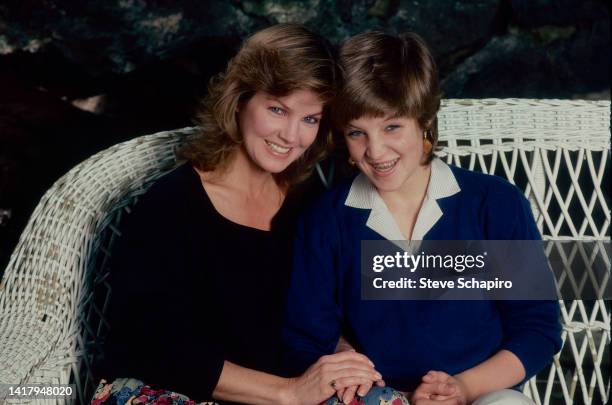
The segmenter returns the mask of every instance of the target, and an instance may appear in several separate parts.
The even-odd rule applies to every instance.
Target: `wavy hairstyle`
[[[427,163],[431,162],[438,140],[437,115],[440,105],[441,95],[435,61],[425,42],[419,35],[410,32],[395,36],[378,31],[373,31],[360,34],[350,38],[343,43],[340,50],[339,62],[343,75],[343,81],[337,97],[332,106],[332,114],[334,127],[341,130],[351,121],[364,116],[381,117],[391,112],[398,116],[415,118],[423,130],[428,132],[428,138],[432,145],[431,151],[426,158]],[[338,140],[338,144],[343,145],[344,141]]]
[[[232,155],[241,144],[242,140],[237,118],[237,108],[247,102],[256,92],[264,92],[276,97],[283,97],[296,90],[312,90],[324,103],[323,116],[316,139],[303,155],[282,172],[274,175],[278,183],[287,186],[291,186],[309,177],[316,163],[324,157],[331,144],[331,133],[328,115],[328,105],[335,95],[338,68],[331,47],[325,39],[298,24],[278,24],[259,31],[246,40],[235,57],[230,60],[225,71],[212,78],[209,84],[208,91],[198,115],[199,134],[179,151],[179,156],[189,161],[195,166],[204,171],[226,168]]]

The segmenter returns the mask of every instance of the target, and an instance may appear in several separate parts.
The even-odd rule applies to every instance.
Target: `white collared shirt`
[[[387,206],[375,187],[362,172],[354,179],[344,205],[355,208],[372,210],[365,225],[388,240],[393,241],[406,240]],[[432,160],[430,178],[422,205],[418,213],[411,240],[421,240],[443,215],[443,213],[436,200],[454,195],[461,190],[457,181],[449,166],[437,157]]]

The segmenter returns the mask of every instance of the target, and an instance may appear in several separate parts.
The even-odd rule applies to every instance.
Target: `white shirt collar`
[[[425,235],[443,215],[443,213],[436,200],[454,195],[461,190],[454,175],[448,165],[438,158],[434,158],[431,163],[431,172],[426,194],[415,224],[411,240],[422,240]],[[401,240],[405,239],[392,215],[378,192],[362,172],[354,179],[344,204],[355,208],[371,210],[366,225],[388,240]]]

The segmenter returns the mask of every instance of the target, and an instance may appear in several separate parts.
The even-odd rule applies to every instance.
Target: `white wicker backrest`
[[[524,190],[544,239],[565,240],[609,240],[610,222],[609,180],[610,152],[610,101],[537,100],[515,99],[485,99],[481,100],[446,100],[439,116],[439,129],[443,150],[440,154],[448,163],[504,177]],[[553,365],[538,376],[545,384],[536,383],[535,377],[526,386],[524,391],[538,403],[607,403],[610,392],[610,378],[608,358],[610,343],[610,304],[602,299],[594,302],[573,301],[560,301],[564,328],[563,332],[564,348],[555,358]],[[578,253],[574,250],[567,255],[567,266],[571,268],[572,259]]]
[[[83,162],[59,180],[42,198],[23,233],[6,269],[0,288],[0,383],[76,383],[80,395],[89,395],[95,382],[91,380],[89,352],[97,337],[108,328],[103,316],[108,295],[104,274],[100,272],[123,211],[157,178],[175,165],[174,148],[196,130],[187,128],[138,138],[112,147]],[[532,204],[537,222],[545,237],[580,239],[603,239],[611,224],[604,178],[609,175],[609,102],[510,100],[491,100],[445,100],[439,116],[441,156],[454,164],[507,177],[525,191]],[[580,300],[562,305],[565,347],[550,369],[540,374],[543,382],[530,381],[525,390],[538,404],[606,401],[609,396],[610,375],[602,371],[605,360],[603,353],[610,341],[609,309],[603,301],[588,306]]]
[[[609,162],[610,140],[610,102],[604,101],[536,100],[516,99],[485,99],[481,100],[445,100],[439,119],[439,125],[444,151],[440,155],[446,156],[448,162],[507,178],[514,183],[518,182],[517,173],[525,177],[519,186],[525,190],[525,195],[530,199],[537,222],[545,238],[584,240],[609,239],[610,216],[608,196],[602,188],[602,180]]]

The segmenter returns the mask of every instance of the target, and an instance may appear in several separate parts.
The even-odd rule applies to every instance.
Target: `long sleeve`
[[[336,250],[338,232],[329,208],[318,207],[306,214],[298,223],[294,246],[293,270],[290,285],[283,334],[283,340],[285,347],[285,367],[289,374],[296,375],[300,374],[323,355],[333,353],[341,332],[341,310],[337,300],[337,288],[338,278]]]
[[[193,238],[189,223],[198,223],[197,218],[189,218],[180,191],[155,185],[153,189],[142,198],[128,217],[115,247],[111,263],[111,295],[109,318],[111,331],[106,344],[105,378],[129,377],[138,379],[157,388],[162,388],[179,392],[199,401],[209,399],[218,381],[224,362],[224,349],[215,332],[215,325],[220,325],[212,310],[202,313],[200,308],[215,308],[211,293],[205,289],[212,289],[211,280],[193,273],[194,265],[199,259],[194,256],[187,237]]]
[[[542,300],[538,301],[498,301],[497,304],[501,314],[503,333],[504,337],[501,348],[511,351],[521,360],[526,372],[526,380],[533,376],[550,362],[553,355],[561,349],[562,342],[560,337],[561,329],[559,318],[560,311],[558,301],[554,300]],[[502,202],[506,207],[495,206],[489,218],[490,239],[523,240],[540,240],[541,238],[533,217],[529,204],[522,194],[517,190],[514,197],[506,199]],[[534,253],[521,252],[524,256],[528,257]],[[505,212],[507,216],[500,218],[500,212]],[[544,257],[541,262],[546,263]],[[505,227],[502,222],[506,223]]]

